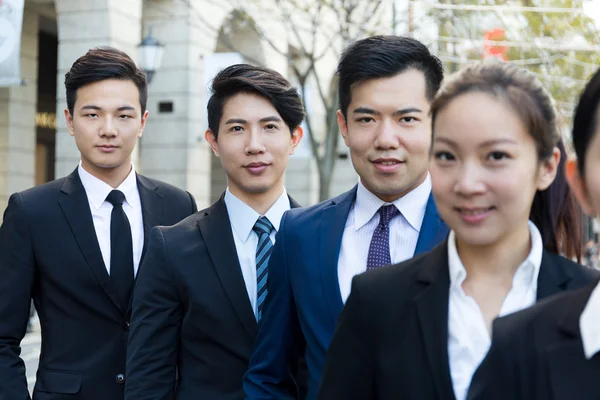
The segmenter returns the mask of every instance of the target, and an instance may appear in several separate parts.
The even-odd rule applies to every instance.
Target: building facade
[[[64,116],[65,107],[64,76],[74,61],[90,49],[99,46],[111,46],[121,49],[138,61],[138,44],[149,31],[164,45],[163,63],[149,85],[148,108],[150,115],[145,132],[135,151],[134,162],[139,172],[189,190],[197,198],[199,208],[207,206],[219,196],[226,186],[226,179],[218,161],[205,141],[207,86],[218,70],[234,62],[260,63],[289,76],[288,59],[274,48],[289,47],[283,24],[274,24],[266,30],[268,37],[260,37],[243,23],[234,23],[241,13],[222,2],[207,0],[25,0],[20,45],[20,69],[22,85],[0,87],[0,209],[4,210],[11,194],[68,174],[78,165],[79,155],[73,139],[68,133]],[[306,137],[297,155],[292,156],[286,176],[286,186],[290,194],[303,205],[310,205],[318,201],[318,176]],[[357,180],[344,145],[340,140],[339,153],[331,194],[335,195],[349,189]],[[324,81],[331,81],[338,55],[332,54],[323,68]],[[318,105],[311,108],[316,115],[320,112]]]

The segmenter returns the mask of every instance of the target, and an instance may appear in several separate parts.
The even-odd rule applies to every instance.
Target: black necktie
[[[134,281],[133,256],[133,247],[131,229],[128,219],[123,209],[123,203],[125,199],[125,195],[120,190],[112,190],[105,200],[109,202],[114,206],[111,214],[110,237],[111,246],[110,269],[110,275],[111,279],[115,284],[124,309],[127,310]]]

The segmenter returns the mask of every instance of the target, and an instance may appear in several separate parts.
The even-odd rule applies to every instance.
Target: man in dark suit
[[[24,362],[19,358],[21,341],[25,335],[32,297],[40,319],[42,336],[40,361],[33,396],[35,400],[52,399],[118,400],[124,398],[125,362],[130,310],[130,298],[139,264],[144,255],[145,243],[152,227],[161,224],[174,224],[197,210],[193,197],[183,190],[136,174],[130,157],[138,138],[142,135],[148,115],[146,110],[147,86],[145,76],[125,53],[111,48],[92,49],[75,62],[66,76],[67,107],[65,114],[70,134],[74,137],[81,154],[80,166],[67,177],[11,195],[0,232],[0,399],[29,399]]]
[[[289,399],[298,397],[289,369],[296,365],[299,350],[304,346],[308,372],[308,399],[316,398],[326,354],[344,303],[349,294],[352,277],[366,270],[401,261],[428,250],[444,239],[448,231],[439,217],[431,196],[431,183],[428,171],[429,151],[431,140],[430,102],[439,88],[443,74],[441,62],[422,44],[414,39],[390,36],[377,36],[358,41],[345,51],[338,67],[340,107],[338,122],[344,141],[349,148],[354,167],[360,177],[360,183],[348,192],[310,208],[290,211],[283,218],[270,264],[269,289],[262,322],[249,370],[244,379],[244,391],[248,399]]]
[[[287,194],[283,184],[283,176],[288,160],[302,136],[300,125],[304,116],[304,110],[298,93],[279,73],[265,68],[242,64],[229,67],[217,74],[212,85],[213,93],[208,103],[208,128],[205,137],[220,160],[228,178],[228,188],[221,198],[210,207],[170,227],[158,227],[152,231],[148,252],[134,297],[127,365],[126,399],[134,400],[171,399],[242,399],[242,377],[247,369],[259,323],[262,317],[268,272],[267,265],[283,212],[298,206]]]
[[[600,395],[600,387],[598,381],[600,374],[600,348],[598,340],[600,312],[600,285],[596,282],[582,289],[552,297],[530,308],[494,321],[492,345],[488,354],[474,375],[469,392],[468,400],[549,400],[597,400]]]

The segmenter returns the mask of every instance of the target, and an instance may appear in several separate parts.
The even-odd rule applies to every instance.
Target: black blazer
[[[41,355],[33,397],[37,400],[53,399],[116,400],[123,398],[126,348],[129,310],[123,310],[115,288],[105,267],[93,224],[87,196],[76,169],[67,177],[11,195],[0,233],[0,399],[29,399],[23,360],[19,359],[21,341],[25,334],[29,316],[30,302],[32,297],[40,319],[42,331]],[[175,223],[196,211],[196,203],[190,194],[173,186],[137,175],[137,183],[141,200],[145,239],[154,225]]]
[[[597,283],[595,282],[582,289],[559,295],[546,300],[529,309],[499,319],[494,322],[492,345],[488,354],[475,374],[471,386],[468,399],[475,400],[573,400],[600,400],[600,354],[596,354],[590,361],[585,358],[579,325],[580,317]]]
[[[454,399],[447,349],[448,333],[449,272],[447,242],[443,242],[430,252],[399,264],[370,271],[354,278],[351,293],[340,318],[327,358],[319,396],[322,400],[345,399],[366,400],[370,399],[445,400]],[[567,290],[582,287],[593,279],[593,271],[544,250],[538,281],[538,299]]]
[[[174,399],[199,399],[238,400],[243,398],[242,380],[248,366],[258,328],[248,295],[238,259],[224,196],[210,207],[170,227],[157,227],[152,231],[148,251],[134,296],[127,362],[126,400]],[[291,207],[299,207],[291,198]]]

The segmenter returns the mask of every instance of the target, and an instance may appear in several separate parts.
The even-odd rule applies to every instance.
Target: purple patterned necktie
[[[400,214],[399,210],[393,205],[384,205],[379,209],[380,221],[373,234],[369,250],[367,264],[367,270],[374,269],[383,266],[391,264],[391,260],[389,242],[389,224],[392,218]]]

